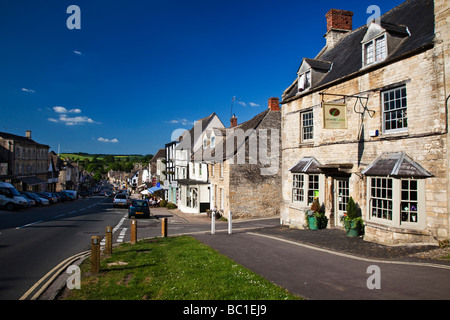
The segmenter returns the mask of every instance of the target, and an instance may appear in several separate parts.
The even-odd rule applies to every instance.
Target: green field
[[[86,159],[86,157],[90,161],[92,161],[95,157],[99,160],[103,160],[104,157],[108,155],[104,154],[89,154],[81,153],[83,154],[77,153],[60,153],[60,157],[64,159],[68,158],[72,159],[76,161],[82,161]],[[135,154],[131,155],[113,155],[116,161],[123,161],[127,158],[131,160],[139,160],[145,157],[144,155],[140,155]]]

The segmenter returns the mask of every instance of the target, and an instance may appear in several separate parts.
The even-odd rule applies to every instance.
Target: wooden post
[[[132,219],[131,222],[131,244],[135,244],[137,240],[137,224],[136,219]]]
[[[109,226],[106,227],[105,238],[105,254],[112,254],[112,228]]]
[[[167,237],[167,218],[162,218],[162,230],[161,228],[162,233],[162,237]]]
[[[100,267],[100,237],[96,236],[91,237],[91,273],[99,273]]]

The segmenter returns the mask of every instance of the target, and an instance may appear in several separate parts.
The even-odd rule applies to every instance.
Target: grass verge
[[[66,290],[63,298],[67,300],[216,300],[296,300],[301,298],[292,294],[255,273],[236,263],[190,236],[159,238],[143,240],[133,245],[126,243],[114,249],[112,255],[102,256],[99,274],[90,274],[90,259],[85,260],[81,267],[81,289]]]

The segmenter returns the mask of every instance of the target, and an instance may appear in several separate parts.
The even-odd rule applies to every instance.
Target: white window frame
[[[388,54],[387,40],[386,33],[384,33],[380,36],[378,36],[362,44],[362,54],[363,66],[369,66],[383,61],[387,58]],[[368,53],[372,53],[369,60]],[[382,43],[382,46],[378,45]]]
[[[426,228],[426,215],[425,181],[424,179],[402,178],[401,179],[384,176],[375,176],[373,177],[368,177],[367,186],[367,204],[366,221],[369,221],[392,227],[422,230]],[[372,191],[372,180],[381,178],[382,179],[390,179],[392,182],[392,218],[391,220],[380,218],[372,215],[372,198],[373,200]],[[410,203],[413,202],[417,204],[416,208],[417,218],[415,222],[409,221],[402,221],[402,210],[406,211],[402,208],[402,204]],[[407,180],[409,184],[413,181],[416,183],[417,189],[417,201],[408,201],[402,193],[402,182],[406,182]]]
[[[309,190],[310,184],[310,178],[313,176],[317,176],[318,184],[319,198],[318,196],[319,203],[324,203],[325,185],[325,175],[318,173],[293,173],[292,177],[291,192],[291,203],[300,205],[301,206],[310,206],[312,203],[309,198],[310,188]],[[299,195],[303,199],[295,198],[295,190],[299,190]],[[296,180],[299,183],[295,184]]]
[[[383,120],[382,118],[383,133],[404,132],[408,130],[407,103],[407,93],[406,84],[395,88],[383,91],[381,93],[382,114]],[[401,119],[402,127],[391,129],[393,128],[386,129],[386,122],[388,121],[391,123],[395,122],[390,117],[395,114],[397,117],[397,112],[401,112],[401,118],[396,117],[396,119]],[[385,100],[385,95],[389,95],[388,101]],[[394,95],[392,99],[391,98],[392,93]],[[386,119],[389,117],[389,120]]]
[[[298,94],[299,94],[308,90],[311,88],[311,70],[307,70],[307,71],[302,73],[298,75],[298,79],[297,88]],[[305,78],[304,86],[303,89],[300,88],[302,76],[306,77]]]
[[[309,110],[300,113],[300,126],[301,142],[309,142],[313,141],[314,137],[314,114],[313,110]],[[305,129],[309,129],[312,131],[308,132],[305,132]],[[310,116],[310,118],[305,120],[305,116]],[[307,123],[307,125],[305,125],[306,122],[310,122],[312,123]],[[306,139],[305,135],[307,135]]]

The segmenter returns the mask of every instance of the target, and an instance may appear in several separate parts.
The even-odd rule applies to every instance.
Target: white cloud
[[[176,119],[168,121],[169,123],[173,124],[190,125],[194,125],[194,121],[190,121],[186,119],[182,118],[184,119]]]
[[[58,114],[59,114],[59,119],[52,118],[48,118],[49,122],[59,123],[63,123],[67,125],[67,126],[80,125],[87,123],[97,123],[97,122],[90,118],[86,116],[76,116],[72,117],[67,115],[68,114],[79,114],[83,111],[77,108],[68,110],[67,108],[59,106],[55,106],[54,108],[53,106],[53,111]]]
[[[256,103],[250,102],[249,101],[249,105],[253,107],[260,107],[260,105]]]
[[[119,142],[118,139],[114,138],[115,139],[109,139],[101,137],[100,136],[97,140],[101,142],[110,143],[117,143]]]
[[[73,50],[73,54],[74,53],[78,55],[83,55],[82,52],[75,50]]]
[[[25,88],[21,88],[22,91],[25,92],[31,93],[35,93],[35,90]]]
[[[71,109],[69,110],[64,107],[59,106],[55,106],[54,108],[53,106],[53,110],[57,113],[81,113],[81,110],[77,108],[73,109]]]

